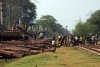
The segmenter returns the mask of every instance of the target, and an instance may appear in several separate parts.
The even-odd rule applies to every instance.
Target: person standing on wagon
[[[23,28],[21,27],[23,27],[22,21],[22,18],[20,18],[19,21],[19,27]]]
[[[14,34],[14,30],[16,30],[16,25],[15,22],[12,26],[12,31]]]

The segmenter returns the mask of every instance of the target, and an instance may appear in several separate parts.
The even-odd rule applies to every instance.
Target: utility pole
[[[67,27],[69,26],[66,26],[66,34],[68,35]]]
[[[0,0],[0,5],[1,3],[0,7],[1,5],[1,21],[0,25],[4,27],[5,29],[6,27],[6,9],[5,0]]]

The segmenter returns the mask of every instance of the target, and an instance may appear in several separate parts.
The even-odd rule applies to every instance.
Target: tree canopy
[[[100,25],[99,21],[100,23],[100,10],[98,10],[96,11],[93,13],[92,13],[90,18],[86,20],[88,21],[87,22],[92,24],[99,25]]]
[[[73,34],[100,34],[100,30],[99,32],[100,26],[100,10],[98,10],[93,13],[91,15],[86,21],[87,22],[81,22],[83,21],[79,20],[75,27],[74,31],[73,29]]]
[[[48,36],[50,36],[54,33],[58,34],[58,35],[62,34],[60,35],[65,35],[69,34],[69,30],[68,32],[65,28],[61,27],[63,26],[58,23],[57,22],[57,21],[53,16],[49,15],[45,15],[40,18],[41,19],[36,20],[36,25],[39,25],[40,26],[40,30],[47,31],[48,32]]]
[[[7,22],[12,24],[13,23],[20,18],[24,19],[23,20],[23,23],[27,23],[28,24],[34,21],[35,18],[36,20],[36,14],[37,16],[36,11],[36,5],[33,3],[29,1],[31,0],[6,0],[6,6],[7,18],[6,16],[7,21],[6,19]],[[10,12],[10,4],[11,6],[11,22],[9,22]]]

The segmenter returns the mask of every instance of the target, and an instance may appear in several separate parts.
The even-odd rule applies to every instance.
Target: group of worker
[[[77,34],[79,35],[73,35],[65,36],[59,35],[58,37],[58,41],[60,45],[71,46],[72,45],[73,46],[84,45],[88,46],[89,45],[97,45],[98,43],[98,35],[97,34],[87,35],[81,35]]]
[[[56,45],[56,44],[60,46],[64,45],[65,46],[72,46],[83,45],[87,45],[85,46],[90,45],[97,45],[98,43],[98,38],[99,38],[97,34],[85,35],[78,35],[80,34],[76,35],[71,35],[67,36],[59,35],[57,39],[56,37],[56,34],[53,34],[52,40],[53,38],[52,42],[52,45]]]
[[[25,29],[27,31],[28,26],[27,26],[26,22],[24,25],[22,22],[22,18],[20,18],[17,22],[12,24],[12,32],[15,32],[13,31],[17,29],[17,25],[18,26]]]

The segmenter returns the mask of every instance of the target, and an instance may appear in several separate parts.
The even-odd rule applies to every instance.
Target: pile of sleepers
[[[18,41],[14,40],[8,41],[0,41],[0,57],[6,58],[4,57],[8,56],[12,56],[14,58],[26,56],[31,55],[33,55],[45,52],[55,52],[56,49],[53,45],[52,47],[51,41],[52,43],[52,39],[50,38],[43,38],[45,39],[37,40],[32,40]]]

